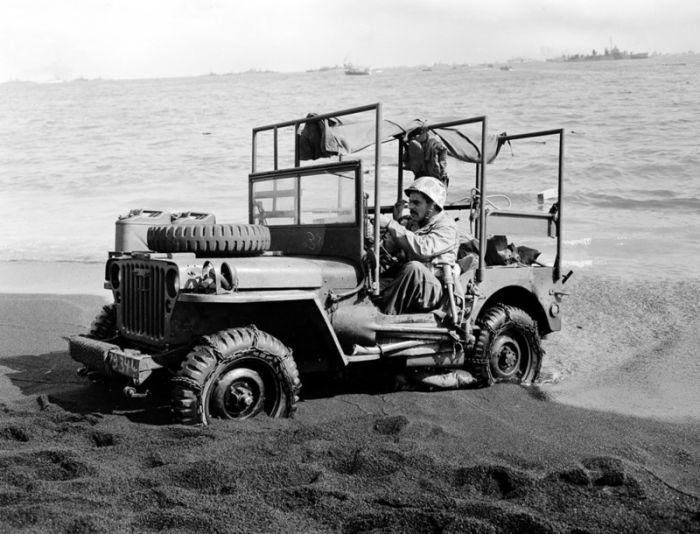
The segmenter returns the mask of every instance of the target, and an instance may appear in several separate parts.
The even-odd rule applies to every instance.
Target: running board
[[[437,339],[404,340],[370,346],[354,345],[352,353],[345,355],[349,363],[373,361],[385,358],[403,357],[409,359],[429,358],[436,360],[436,365],[446,357],[453,359],[456,353],[455,341],[450,337],[441,336]]]

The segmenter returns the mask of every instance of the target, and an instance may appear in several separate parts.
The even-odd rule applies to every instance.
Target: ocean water
[[[700,54],[630,60],[570,63],[522,63],[509,71],[483,66],[384,69],[369,76],[346,76],[340,71],[297,73],[256,72],[187,78],[116,81],[86,80],[47,84],[12,82],[0,85],[0,210],[3,228],[0,234],[0,267],[19,262],[103,262],[113,245],[116,218],[134,208],[215,213],[219,222],[247,222],[247,179],[251,166],[251,129],[256,126],[382,101],[384,118],[441,120],[487,115],[490,133],[510,133],[565,128],[563,262],[577,276],[594,280],[600,275],[620,281],[614,289],[621,322],[628,320],[644,330],[645,316],[629,315],[638,303],[625,301],[645,287],[657,287],[644,298],[654,302],[668,298],[664,283],[681,299],[698,300],[697,286],[687,294],[677,281],[700,278]],[[494,164],[487,167],[488,191],[495,204],[524,208],[536,207],[536,193],[556,186],[556,144],[552,138],[545,142],[521,141],[505,146]],[[583,341],[573,331],[559,345],[564,354],[549,361],[549,377],[593,375],[602,367],[621,369],[636,357],[633,339],[622,352],[609,343],[576,351]],[[687,376],[698,376],[696,318],[687,321],[669,300],[663,309],[675,318],[669,328],[679,329],[685,348],[674,355],[653,347],[655,334],[647,331],[640,352],[659,351]],[[466,196],[473,185],[473,168],[450,160],[450,201]],[[515,242],[541,247],[545,259],[552,257],[553,241]],[[396,169],[393,152],[384,150],[385,177]],[[578,317],[566,316],[567,329],[581,322]],[[572,309],[594,320],[596,311]],[[679,399],[664,400],[668,412]]]
[[[0,199],[4,228],[0,235],[0,261],[102,261],[113,244],[115,219],[133,208],[212,212],[221,221],[247,221],[247,177],[251,167],[251,127],[305,116],[309,111],[326,112],[381,101],[385,118],[424,118],[431,120],[488,115],[489,131],[515,133],[564,127],[565,131],[564,261],[575,271],[599,269],[627,277],[672,277],[700,271],[700,170],[700,56],[688,55],[589,63],[522,63],[507,71],[486,67],[449,67],[388,69],[369,76],[346,76],[340,71],[300,73],[246,73],[189,78],[119,81],[95,80],[48,84],[12,82],[0,85]],[[546,144],[521,141],[505,147],[494,164],[488,167],[489,193],[507,193],[516,207],[532,207],[537,192],[556,186],[556,144],[552,137]],[[473,184],[473,168],[450,161],[451,199],[466,195]],[[387,166],[395,153],[386,149]]]

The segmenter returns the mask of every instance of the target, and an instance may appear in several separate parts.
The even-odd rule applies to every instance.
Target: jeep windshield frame
[[[306,124],[361,113],[372,113],[374,117],[374,149],[375,153],[374,170],[374,214],[381,213],[381,200],[380,193],[382,150],[382,106],[380,102],[368,105],[350,108],[334,112],[310,116],[303,118],[275,123],[253,128],[252,133],[252,165],[250,178],[253,180],[261,175],[258,172],[258,136],[264,132],[273,132],[273,170],[267,174],[272,175],[279,173],[279,135],[281,129],[293,127],[294,143],[294,173],[299,170],[314,167],[301,167],[299,139],[300,128]],[[379,224],[375,224],[373,234],[373,246],[375,258],[379,258],[381,241]],[[372,290],[375,295],[379,295],[379,262],[375,262],[374,270],[372,278]],[[253,206],[252,189],[250,189],[249,202],[249,217],[251,224],[253,220]],[[358,235],[361,241],[365,236],[364,217],[358,217],[361,221]],[[361,190],[360,195],[356,200],[360,203],[364,198]],[[360,208],[359,214],[364,212],[364,207]],[[317,168],[329,167],[322,165]],[[362,265],[360,259],[357,265]],[[359,179],[360,185],[363,180]]]
[[[249,220],[250,224],[266,224],[271,231],[271,250],[290,255],[304,255],[342,258],[351,261],[359,269],[362,263],[364,226],[363,203],[362,162],[358,160],[348,160],[341,162],[284,169],[251,174],[249,181],[249,197],[250,201]]]

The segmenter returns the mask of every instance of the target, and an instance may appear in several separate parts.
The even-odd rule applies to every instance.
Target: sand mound
[[[119,415],[68,411],[51,401],[38,410],[4,407],[0,422],[0,523],[13,531],[80,532],[148,531],[205,532],[465,532],[532,532],[609,531],[630,532],[691,531],[700,529],[697,471],[700,437],[683,426],[591,413],[538,400],[517,386],[502,386],[478,392],[400,393],[385,396],[358,394],[304,402],[294,420],[259,419],[237,424],[219,422],[205,429],[143,422],[159,420],[158,412],[122,407]],[[50,400],[63,403],[60,393]]]
[[[700,341],[700,280],[696,277],[683,280],[657,280],[629,282],[616,278],[600,278],[576,275],[570,281],[572,295],[567,297],[563,330],[549,337],[545,345],[547,353],[543,366],[543,375],[561,380],[558,385],[543,387],[553,398],[581,406],[627,414],[670,419],[700,421],[700,366],[697,359],[697,348]]]

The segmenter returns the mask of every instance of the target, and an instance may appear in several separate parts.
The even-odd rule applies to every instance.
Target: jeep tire
[[[539,375],[542,361],[543,351],[536,322],[522,309],[506,305],[497,305],[488,309],[477,321],[478,334],[476,338],[474,351],[471,357],[467,357],[466,368],[477,380],[480,386],[489,386],[497,382],[510,382],[528,384],[536,380]]]
[[[185,424],[208,424],[213,418],[232,419],[249,419],[262,411],[271,417],[291,417],[295,410],[301,385],[296,364],[289,349],[274,337],[253,327],[228,329],[206,337],[187,355],[176,376],[172,380],[172,409],[175,422]]]
[[[180,225],[172,224],[166,225],[149,227],[147,234],[147,244],[150,250],[167,253],[192,252],[203,257],[217,257],[258,255],[269,249],[271,238],[269,228],[263,225],[241,224],[186,224]]]
[[[114,304],[110,304],[103,307],[92,322],[86,337],[97,340],[108,342],[115,342],[118,335],[116,312],[116,308]],[[95,363],[91,366],[85,362],[84,372],[89,379],[93,384],[102,386],[110,390],[121,391],[128,380],[123,376],[115,373],[104,364],[98,365]]]
[[[114,338],[117,334],[116,311],[114,304],[108,304],[110,305],[105,305],[92,322],[87,337],[99,340],[106,340]]]

